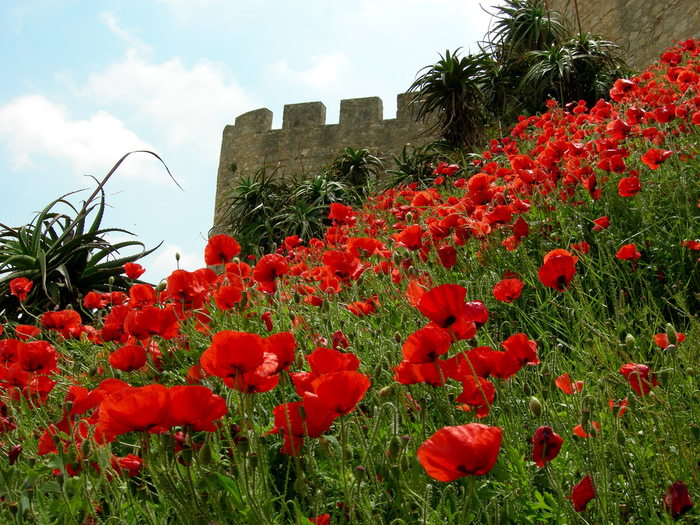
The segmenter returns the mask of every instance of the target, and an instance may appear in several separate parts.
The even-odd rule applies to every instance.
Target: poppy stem
[[[467,477],[467,486],[464,491],[464,498],[462,506],[461,513],[462,518],[461,523],[465,524],[469,523],[468,519],[470,515],[470,510],[473,498],[475,493],[476,481],[476,477],[472,475]]]

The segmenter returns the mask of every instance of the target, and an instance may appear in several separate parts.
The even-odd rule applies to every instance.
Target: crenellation
[[[402,94],[397,96],[397,115],[395,119],[383,119],[383,104],[381,98],[375,97],[341,100],[338,124],[326,124],[326,106],[321,102],[314,102],[284,105],[282,129],[272,129],[272,112],[265,108],[252,111],[236,117],[234,126],[226,126],[223,134],[217,182],[215,224],[219,221],[219,204],[224,195],[234,187],[235,181],[268,166],[280,169],[280,173],[301,174],[318,171],[326,167],[339,152],[348,147],[369,149],[385,160],[390,159],[392,154],[399,154],[406,143],[421,145],[439,138],[435,132],[430,132],[430,123],[417,122],[412,116],[409,105],[410,95]]]

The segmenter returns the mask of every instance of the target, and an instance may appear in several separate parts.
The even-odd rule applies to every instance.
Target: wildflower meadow
[[[623,523],[698,523],[694,500],[700,496],[700,145],[700,48],[690,39],[676,44],[643,74],[615,81],[609,102],[560,104],[551,100],[545,113],[522,118],[475,155],[455,150],[417,181],[368,195],[361,207],[332,203],[322,238],[280,237],[271,251],[244,253],[235,238],[221,233],[210,238],[204,254],[207,267],[193,272],[177,269],[161,283],[148,283],[148,270],[132,260],[112,265],[126,288],[89,290],[71,307],[31,309],[32,293],[51,295],[47,280],[16,273],[7,284],[0,340],[0,523],[117,524],[204,524]],[[41,241],[19,232],[13,246]],[[4,268],[27,260],[5,256]]]

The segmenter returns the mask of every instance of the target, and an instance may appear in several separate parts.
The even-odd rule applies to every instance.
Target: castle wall
[[[626,60],[630,66],[642,71],[653,64],[672,43],[673,39],[681,41],[691,38],[700,38],[700,2],[696,0],[577,0],[582,29],[592,33],[602,35],[629,49]],[[550,9],[565,14],[572,23],[576,24],[575,7],[574,0],[548,0]]]
[[[404,111],[408,103],[408,95],[402,94],[397,96],[398,104],[396,119],[383,120],[382,100],[377,97],[341,100],[338,124],[326,125],[326,107],[320,102],[284,105],[282,129],[271,129],[273,113],[265,108],[252,111],[237,117],[233,126],[229,125],[224,128],[217,181],[214,225],[219,224],[219,204],[223,196],[234,187],[236,180],[267,166],[278,167],[288,174],[302,174],[323,169],[343,148],[369,148],[373,152],[379,152],[388,168],[392,154],[399,154],[406,143],[421,145],[439,138],[437,134],[427,134],[425,124],[416,122],[409,111]],[[230,169],[235,162],[235,173]]]

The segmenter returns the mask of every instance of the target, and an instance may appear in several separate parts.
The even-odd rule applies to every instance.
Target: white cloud
[[[33,166],[32,156],[37,155],[45,155],[70,161],[78,172],[100,175],[110,168],[125,152],[142,149],[153,149],[149,144],[142,140],[133,132],[127,129],[121,121],[106,111],[98,111],[87,119],[79,120],[72,119],[70,113],[66,107],[54,103],[41,95],[31,95],[18,98],[0,108],[0,141],[4,142],[11,155],[12,169]],[[137,162],[125,163],[122,171],[127,175],[137,173]]]
[[[165,135],[172,146],[193,145],[204,147],[220,143],[221,128],[236,116],[256,107],[254,101],[227,75],[222,66],[209,61],[203,61],[194,65],[191,69],[186,68],[178,58],[159,64],[152,64],[138,56],[132,49],[123,61],[109,66],[100,72],[90,75],[87,87],[81,93],[93,98],[102,104],[117,103],[135,108],[138,114],[149,121]]]
[[[341,52],[336,52],[331,54],[325,54],[317,56],[311,58],[312,65],[309,69],[303,70],[294,70],[290,68],[286,61],[280,61],[268,66],[268,75],[278,80],[300,85],[311,88],[325,88],[338,80],[340,75],[346,67],[348,63],[346,56]]]
[[[148,256],[142,260],[137,261],[147,270],[142,279],[155,284],[165,278],[178,268],[189,271],[193,271],[205,266],[203,255],[203,246],[201,253],[189,252],[184,251],[179,245],[163,244],[155,253]],[[179,263],[176,259],[176,254],[180,255]]]
[[[136,36],[130,31],[121,28],[116,17],[111,13],[104,12],[100,16],[100,17],[113,33],[123,40],[131,49],[135,49],[144,54],[153,54],[153,48],[145,43],[137,36]]]

